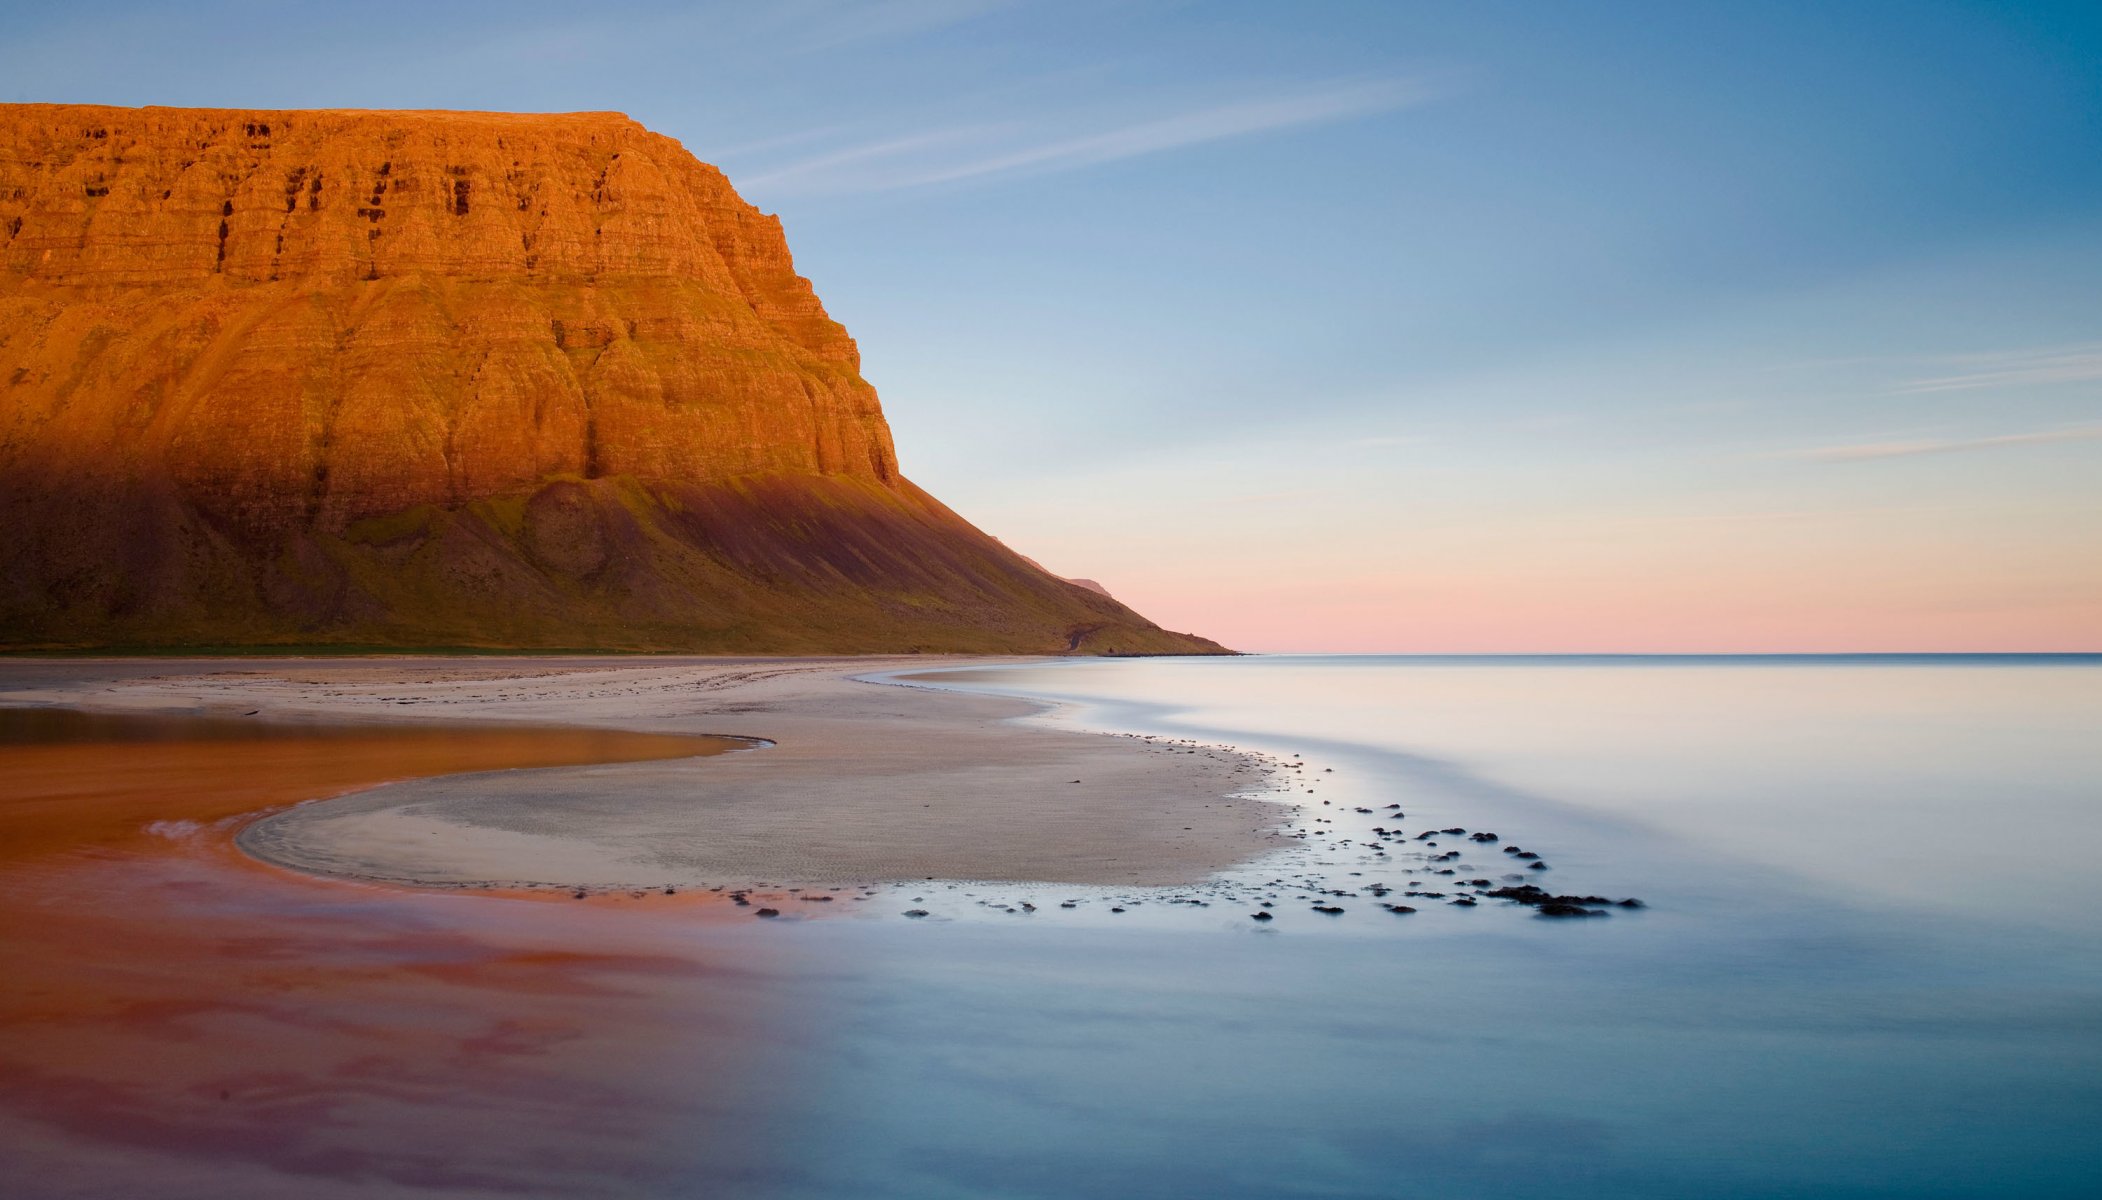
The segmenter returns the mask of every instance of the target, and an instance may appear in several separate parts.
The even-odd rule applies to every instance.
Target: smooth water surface
[[[1422,1189],[1520,1188],[1541,1196],[2086,1196],[2102,1169],[2102,809],[2102,659],[1652,660],[1273,657],[1073,663],[949,674],[965,686],[1067,700],[1062,722],[1231,742],[1323,764],[1324,813],[1402,801],[1410,827],[1496,829],[1548,854],[1550,888],[1642,895],[1650,909],[1580,922],[1553,922],[1506,908],[1430,908],[1400,921],[1355,898],[1333,919],[1282,906],[1274,930],[1024,939],[953,932],[945,955],[912,941],[897,961],[938,972],[949,1016],[866,1036],[869,1044],[930,1043],[971,1065],[971,1081],[928,1085],[912,1115],[965,1142],[1036,1150],[1033,1162],[1112,1163],[1095,1194],[1176,1194],[1178,1177],[1213,1195],[1403,1195]],[[1051,1182],[998,1194],[1084,1194]],[[1375,868],[1329,854],[1331,876]],[[983,1040],[955,1051],[960,1029]]]
[[[12,868],[6,893],[18,943],[39,908],[89,933],[129,933],[119,957],[88,946],[66,959],[62,1011],[29,998],[6,1033],[17,1071],[0,1092],[0,1152],[34,1196],[1330,1197],[1513,1193],[1544,1197],[2078,1197],[2102,1177],[2102,883],[2102,660],[1496,660],[1280,658],[1089,661],[943,672],[941,685],[1056,698],[1060,723],[1241,746],[1293,762],[1284,848],[1200,888],[1139,892],[931,880],[762,922],[721,905],[414,893],[300,878],[241,862],[209,830],[141,832]],[[1649,907],[1559,922],[1496,901],[1456,907],[1456,880],[1477,874],[1574,892],[1640,896]],[[1450,825],[1500,834],[1441,867],[1415,833]],[[1373,901],[1373,886],[1441,894],[1398,916]],[[1406,810],[1407,848],[1370,834],[1393,803]],[[1534,873],[1499,854],[1517,841],[1553,866]],[[238,774],[255,747],[218,742],[223,769]],[[126,1001],[117,1013],[79,1004],[98,989]],[[1272,895],[1275,921],[1250,921],[1255,902]],[[933,917],[900,915],[920,895]]]

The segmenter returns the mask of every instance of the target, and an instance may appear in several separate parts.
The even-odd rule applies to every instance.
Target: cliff
[[[854,344],[794,270],[779,223],[741,200],[720,172],[619,114],[199,110],[0,105],[0,645],[13,646],[428,646],[763,651],[1217,652],[1211,642],[1162,630],[1113,600],[1045,574],[899,477],[889,431]]]

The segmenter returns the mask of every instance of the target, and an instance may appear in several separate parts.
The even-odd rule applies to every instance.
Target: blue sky
[[[800,267],[856,338],[892,418],[908,475],[1053,569],[1093,576],[1162,622],[1264,650],[2102,648],[2102,5],[1902,3],[1001,3],[990,0],[773,4],[8,5],[0,98],[137,104],[624,110],[726,169],[748,199],[782,216]]]

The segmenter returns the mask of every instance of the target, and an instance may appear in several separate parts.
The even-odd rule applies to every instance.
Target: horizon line
[[[1563,658],[1623,659],[1630,658],[1860,659],[2003,658],[2102,659],[2102,650],[2040,651],[1970,650],[1912,651],[1430,651],[1342,650],[1334,651],[1239,651],[1241,657],[1394,657],[1419,658]]]

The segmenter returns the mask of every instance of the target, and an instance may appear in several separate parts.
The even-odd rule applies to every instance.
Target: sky
[[[703,3],[20,4],[0,3],[0,100],[133,104],[624,111],[725,170],[747,200],[782,217],[799,269],[860,344],[910,477],[982,527],[1058,572],[1096,579],[1158,623],[1261,651],[1676,652],[2102,650],[2102,4],[1937,2],[1404,3],[924,0]]]

